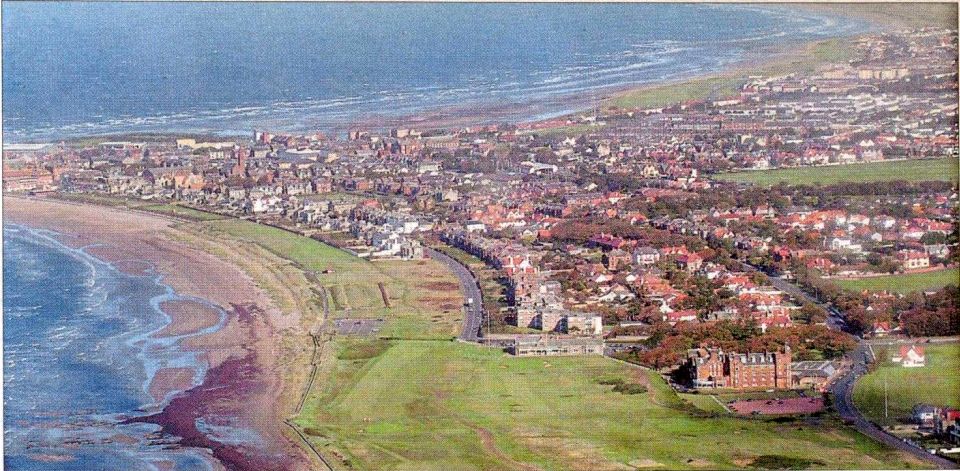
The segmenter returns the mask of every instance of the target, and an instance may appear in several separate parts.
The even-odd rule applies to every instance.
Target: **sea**
[[[254,129],[281,131],[339,130],[356,124],[451,109],[472,112],[495,106],[513,120],[534,120],[565,114],[613,89],[704,74],[810,40],[862,33],[872,27],[865,22],[774,5],[712,4],[566,4],[306,3],[2,2],[3,139],[7,142],[41,142],[91,135],[149,132],[196,132],[244,136]],[[171,321],[159,308],[162,301],[182,299],[154,273],[130,276],[85,252],[62,244],[55,234],[5,222],[3,226],[3,339],[4,463],[7,469],[50,470],[148,469],[174,462],[176,469],[206,469],[209,462],[204,451],[171,447],[155,425],[125,422],[160,410],[170,398],[157,402],[147,392],[153,374],[164,365],[194,368],[194,384],[201,384],[208,365],[195,353],[178,348],[183,337],[157,338],[153,335]]]
[[[173,439],[161,436],[158,426],[150,424],[123,424],[124,420],[158,411],[171,397],[156,402],[147,392],[152,375],[162,366],[194,368],[194,385],[202,382],[207,366],[197,353],[180,349],[179,342],[190,335],[157,338],[153,335],[171,321],[158,307],[166,300],[197,299],[178,295],[155,274],[127,275],[82,250],[68,247],[57,241],[57,234],[13,224],[3,224],[3,371],[4,465],[7,470],[150,470],[172,465],[177,469],[212,469],[208,455],[203,450],[173,447]],[[226,313],[221,311],[221,323],[203,332],[215,331],[226,321]]]
[[[72,2],[2,2],[3,138],[8,142],[35,142],[101,134],[187,131],[227,135],[249,135],[251,130],[335,132],[356,125],[451,109],[483,117],[485,108],[498,120],[525,121],[559,116],[580,109],[610,90],[714,72],[744,60],[762,59],[775,51],[815,39],[858,34],[873,27],[864,21],[781,5],[727,4],[590,4],[394,3]]]

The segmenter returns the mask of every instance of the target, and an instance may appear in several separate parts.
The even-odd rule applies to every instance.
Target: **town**
[[[463,312],[480,316],[466,338],[519,356],[606,355],[660,371],[679,392],[714,395],[723,408],[742,414],[816,413],[826,407],[823,394],[848,395],[846,379],[868,358],[872,368],[924,368],[926,338],[960,336],[957,163],[958,159],[957,46],[956,32],[927,28],[861,37],[848,59],[818,65],[812,70],[748,77],[731,94],[649,107],[613,102],[590,111],[536,122],[443,129],[354,129],[344,134],[255,131],[249,136],[133,136],[91,143],[9,144],[4,147],[3,192],[86,202],[135,200],[172,215],[188,210],[237,217],[293,231],[369,259],[418,260],[443,255],[468,268],[481,296],[464,300]],[[944,402],[917,405],[909,420],[882,424],[887,432],[906,434],[926,448],[960,450],[960,411]],[[733,391],[771,392],[758,399],[722,395]]]

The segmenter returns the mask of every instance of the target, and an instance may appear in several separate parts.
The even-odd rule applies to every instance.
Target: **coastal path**
[[[465,341],[478,342],[484,314],[482,294],[478,280],[468,268],[453,258],[439,251],[428,247],[424,249],[432,258],[444,264],[455,274],[459,281],[464,295],[464,315],[463,328],[459,338]]]

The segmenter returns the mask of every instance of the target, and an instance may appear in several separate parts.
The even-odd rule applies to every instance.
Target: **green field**
[[[218,220],[181,224],[173,235],[237,264],[277,299],[278,308],[305,312],[305,327],[317,318],[311,285],[323,285],[334,316],[361,317],[382,316],[388,320],[381,334],[394,338],[361,340],[341,337],[321,341],[317,374],[301,411],[292,420],[336,468],[423,470],[709,468],[741,468],[757,464],[796,463],[829,468],[902,468],[923,466],[913,459],[883,447],[829,417],[783,421],[737,418],[702,410],[682,400],[657,374],[602,357],[513,358],[497,350],[450,340],[462,321],[458,310],[461,297],[454,278],[436,262],[370,262],[310,239],[279,229],[238,220]],[[283,338],[284,379],[292,385],[305,378],[310,352],[301,346],[305,336],[293,333]],[[377,283],[387,286],[392,307],[385,308]],[[631,386],[638,394],[617,393],[615,383]]]
[[[229,217],[198,210],[172,203],[161,203],[120,195],[115,195],[84,193],[57,193],[55,199],[71,202],[93,204],[110,207],[131,209],[178,217],[195,221],[208,221],[222,219]]]
[[[923,344],[926,356],[926,366],[921,368],[905,368],[889,361],[890,353],[897,353],[899,346],[873,347],[877,356],[878,368],[860,379],[855,386],[853,398],[858,409],[865,415],[876,422],[889,425],[895,424],[898,418],[908,418],[914,405],[920,403],[943,406],[960,407],[960,343],[948,344]],[[884,384],[886,382],[889,417],[884,418]]]
[[[471,470],[530,469],[740,468],[748,466],[759,456],[774,454],[792,458],[811,458],[830,468],[899,468],[919,465],[916,461],[884,449],[860,434],[843,428],[831,418],[783,423],[756,419],[740,419],[701,412],[680,399],[658,375],[599,356],[583,357],[515,358],[496,350],[455,342],[419,341],[339,342],[328,379],[318,386],[297,421],[321,451],[359,469]],[[649,391],[638,394],[619,394],[609,383],[618,379],[627,383],[645,385]]]
[[[694,79],[674,84],[663,85],[644,88],[625,93],[610,100],[608,105],[623,108],[651,108],[662,107],[689,100],[713,98],[720,98],[734,95],[744,80],[740,75],[735,76],[722,76]]]
[[[960,271],[957,267],[923,273],[902,274],[865,278],[853,280],[831,280],[843,289],[854,291],[870,290],[875,291],[886,290],[897,293],[906,293],[921,290],[936,290],[951,284],[956,285],[960,284]]]
[[[701,393],[693,394],[684,393],[677,395],[684,401],[705,412],[720,414],[725,414],[729,413],[714,395]]]
[[[206,223],[211,230],[223,232],[234,238],[254,243],[308,271],[326,290],[332,317],[383,318],[387,320],[379,335],[388,337],[452,339],[458,332],[462,318],[461,308],[462,296],[455,278],[438,262],[429,260],[413,261],[369,261],[318,241],[276,228],[234,219]],[[378,283],[383,283],[388,293],[390,307],[385,306]]]
[[[868,182],[902,180],[913,181],[958,181],[958,163],[956,159],[943,158],[939,159],[898,161],[828,166],[733,172],[713,175],[712,179],[769,186],[784,182],[795,185],[804,184],[832,184],[840,182]]]

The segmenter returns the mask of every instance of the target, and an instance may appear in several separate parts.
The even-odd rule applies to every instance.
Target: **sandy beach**
[[[4,221],[57,232],[62,243],[71,247],[80,248],[125,272],[133,274],[156,273],[179,294],[209,301],[225,311],[228,317],[222,328],[212,333],[191,337],[181,346],[199,352],[209,365],[203,384],[192,388],[194,372],[188,368],[169,368],[158,371],[149,387],[149,394],[158,401],[175,391],[174,397],[160,413],[132,420],[159,424],[165,433],[178,437],[181,446],[208,448],[225,469],[314,469],[314,462],[287,434],[283,420],[291,412],[283,391],[296,389],[300,386],[284,384],[277,357],[281,351],[279,330],[288,333],[299,324],[275,308],[271,300],[249,275],[235,265],[191,245],[185,235],[172,220],[97,206],[73,204],[49,200],[3,197]],[[196,333],[216,325],[220,321],[217,309],[195,302],[167,302],[160,306],[173,322],[153,335],[171,337]],[[218,437],[197,429],[197,419],[232,429],[253,430],[258,438],[251,443],[239,443],[229,437]]]

